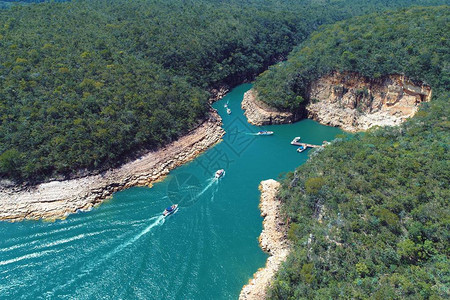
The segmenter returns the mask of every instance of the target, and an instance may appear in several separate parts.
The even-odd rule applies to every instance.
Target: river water
[[[257,239],[262,229],[262,219],[258,208],[259,198],[258,184],[261,180],[274,178],[293,169],[307,160],[309,150],[299,154],[289,142],[296,136],[301,136],[302,141],[314,144],[321,144],[323,140],[331,140],[342,131],[336,128],[323,126],[311,120],[304,120],[295,124],[267,126],[263,129],[274,131],[274,136],[255,136],[256,132],[262,128],[249,125],[240,107],[244,92],[251,88],[251,84],[243,84],[232,90],[225,98],[213,104],[222,117],[226,134],[223,141],[188,164],[173,170],[165,180],[156,184],[152,188],[136,187],[114,194],[113,198],[89,212],[75,214],[57,222],[29,221],[14,223],[0,222],[0,298],[22,299],[98,299],[237,299],[241,289],[258,269],[264,266],[267,255],[259,248]],[[174,203],[180,204],[177,213],[164,219],[161,215],[164,208]],[[225,176],[219,180],[213,180],[214,171],[221,168],[226,170]],[[232,113],[228,115],[224,106],[227,101]]]

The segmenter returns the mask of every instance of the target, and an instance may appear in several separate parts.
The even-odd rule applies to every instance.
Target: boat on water
[[[228,108],[228,103],[225,103],[224,106],[224,108]]]
[[[306,147],[302,145],[298,148],[297,147],[297,152],[301,153],[301,152],[305,151],[307,147]]]
[[[221,170],[217,170],[215,173],[215,178],[218,179],[225,175],[225,170],[223,169],[219,169]]]
[[[260,131],[256,134],[259,135],[273,135],[273,132],[271,131]]]
[[[231,109],[227,108],[227,114],[231,114]]]
[[[174,204],[174,205],[168,207],[164,210],[163,215],[165,217],[169,216],[170,215],[175,213],[178,209],[178,204]]]

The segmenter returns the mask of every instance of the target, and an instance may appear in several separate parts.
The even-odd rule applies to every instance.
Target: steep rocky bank
[[[421,103],[431,100],[431,88],[423,83],[413,82],[401,75],[391,75],[382,77],[378,79],[368,78],[355,73],[343,73],[335,72],[317,80],[311,84],[309,95],[310,101],[306,108],[308,117],[318,121],[323,124],[333,126],[338,126],[347,131],[355,131],[366,130],[374,126],[390,126],[399,125],[417,112]]]
[[[374,126],[393,126],[398,125],[414,115],[418,111],[420,104],[431,100],[432,90],[428,85],[418,82],[413,82],[403,75],[390,75],[376,79],[365,77],[356,73],[344,73],[334,72],[313,82],[310,87],[308,95],[309,102],[306,107],[306,116],[325,125],[340,127],[344,130],[352,132],[366,130]],[[257,99],[257,91],[253,89],[245,93],[242,105],[249,123],[256,125],[282,124],[296,122],[300,117],[287,112],[282,112],[268,106]]]
[[[205,150],[218,142],[224,134],[221,124],[221,117],[212,109],[208,119],[195,129],[178,140],[157,151],[148,153],[139,158],[116,169],[109,170],[100,174],[62,181],[53,181],[22,189],[18,187],[6,187],[0,188],[0,220],[18,221],[25,219],[38,219],[42,218],[49,219],[62,218],[67,214],[76,212],[78,209],[87,210],[111,196],[114,192],[134,186],[142,186],[151,184],[169,173],[169,171],[191,160]]]
[[[290,123],[298,121],[299,117],[289,112],[283,112],[269,106],[262,102],[257,99],[257,94],[256,90],[252,89],[245,93],[241,106],[245,111],[244,113],[249,123],[259,126],[263,125],[282,124]]]
[[[209,99],[209,103],[213,103],[221,99],[229,92],[230,88],[229,86],[225,85],[218,88],[214,88],[209,90],[210,95],[211,95]]]
[[[262,217],[264,217],[263,226],[263,230],[259,238],[260,245],[263,250],[271,255],[267,260],[265,268],[258,270],[248,284],[242,288],[239,298],[241,300],[266,299],[266,291],[269,286],[271,281],[281,265],[286,259],[290,251],[290,247],[287,238],[287,232],[288,226],[280,213],[281,203],[277,198],[277,193],[281,184],[273,179],[262,181],[259,188],[261,192],[260,207]]]

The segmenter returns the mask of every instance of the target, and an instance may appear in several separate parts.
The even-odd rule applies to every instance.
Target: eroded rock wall
[[[308,117],[316,120],[325,125],[338,126],[348,131],[366,130],[373,126],[399,125],[418,111],[420,103],[430,101],[432,92],[430,87],[421,83],[414,83],[404,76],[400,75],[391,75],[376,79],[368,78],[355,73],[344,73],[334,72],[315,81],[311,85],[309,96],[309,103],[306,108]]]
[[[241,291],[239,298],[241,300],[258,300],[266,298],[266,291],[276,273],[289,254],[290,246],[287,236],[288,225],[280,213],[281,203],[277,197],[278,192],[280,187],[280,183],[272,179],[261,182],[259,188],[261,192],[260,204],[261,216],[264,218],[263,223],[263,230],[259,238],[260,245],[263,250],[270,254],[265,267],[257,271],[247,285],[245,285]]]
[[[22,189],[18,187],[0,187],[0,220],[18,221],[25,219],[37,219],[44,218],[49,219],[62,218],[67,214],[75,212],[79,209],[88,210],[105,199],[111,196],[114,192],[134,186],[142,186],[151,184],[169,173],[169,171],[191,160],[208,148],[220,141],[224,131],[221,126],[221,118],[215,111],[211,110],[209,119],[187,135],[157,151],[149,153],[116,169],[112,169],[101,174],[61,181],[53,181]]]
[[[248,122],[254,125],[260,126],[264,125],[281,124],[291,123],[296,121],[300,118],[289,112],[283,112],[270,107],[257,99],[257,94],[256,90],[252,89],[245,93],[241,106],[245,111],[244,113],[247,118]]]

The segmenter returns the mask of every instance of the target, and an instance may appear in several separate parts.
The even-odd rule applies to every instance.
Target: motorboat
[[[260,131],[256,134],[259,135],[273,135],[273,132],[271,131]]]
[[[227,114],[231,115],[229,114],[231,114],[231,109],[229,108],[227,108]]]
[[[165,217],[169,216],[170,215],[175,213],[178,209],[178,204],[174,204],[174,205],[168,207],[164,210],[163,215]]]
[[[298,148],[297,147],[297,152],[301,153],[301,152],[305,151],[307,147],[306,147],[302,145]]]
[[[221,170],[217,170],[215,173],[215,178],[218,179],[225,175],[225,170],[223,169],[219,169]]]

